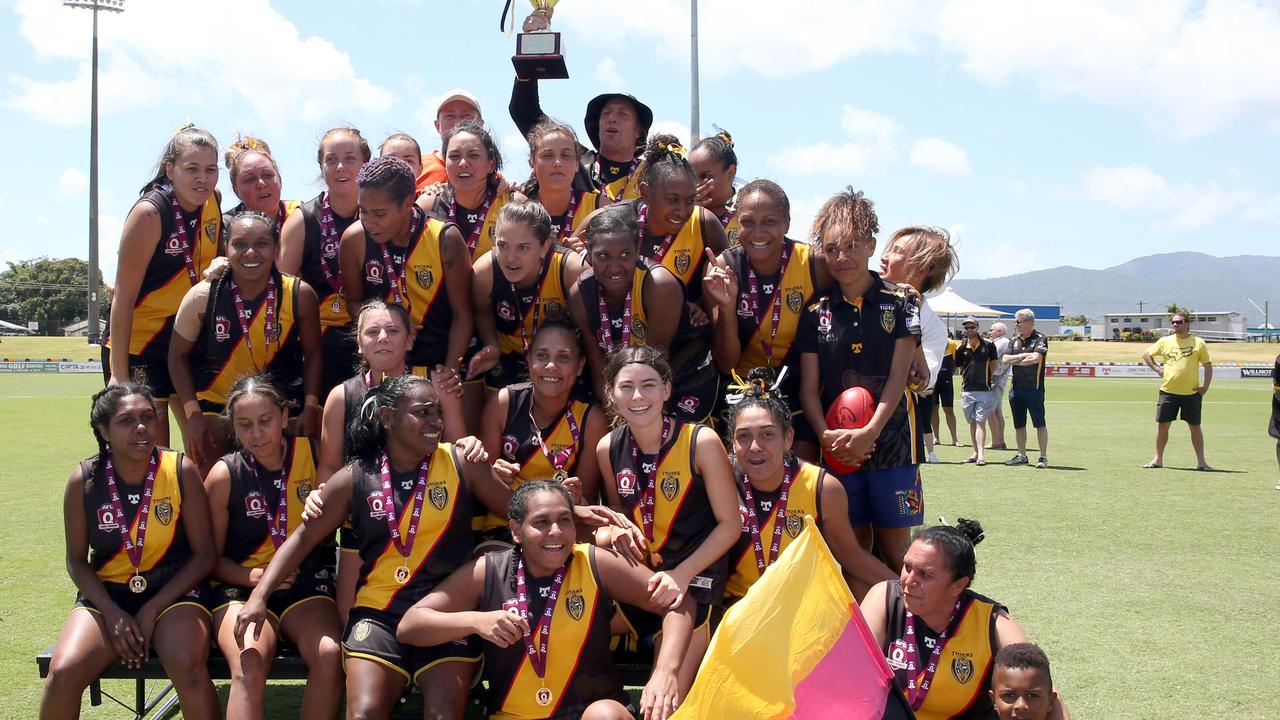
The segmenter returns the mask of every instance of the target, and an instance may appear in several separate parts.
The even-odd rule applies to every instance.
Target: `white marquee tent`
[[[927,299],[929,306],[938,317],[950,318],[970,316],[992,318],[1005,317],[1010,314],[983,306],[963,298],[949,286],[943,292]]]

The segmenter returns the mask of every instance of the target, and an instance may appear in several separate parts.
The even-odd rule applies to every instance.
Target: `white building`
[[[1123,332],[1136,332],[1151,331],[1157,336],[1173,332],[1170,323],[1171,313],[1164,312],[1132,313],[1104,313],[1103,322],[1093,324],[1091,338],[1097,340],[1118,340]],[[1197,312],[1192,313],[1192,332],[1207,340],[1246,340],[1246,330],[1244,320],[1240,313],[1233,311]]]

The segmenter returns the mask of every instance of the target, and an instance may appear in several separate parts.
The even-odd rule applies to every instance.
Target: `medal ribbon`
[[[612,323],[602,289],[598,293],[598,305],[600,316],[600,324],[599,343],[604,352],[612,352],[616,347],[613,342]],[[628,290],[624,303],[622,319],[621,345],[625,347],[630,344],[632,332],[632,292]]]
[[[397,272],[395,259],[387,248],[389,241],[380,245],[383,257],[384,272],[391,291],[392,302],[408,309],[410,305],[407,301],[407,288],[404,282],[404,274],[403,270],[410,250],[421,232],[426,221],[426,215],[415,205],[412,209],[412,217],[408,237],[408,243],[405,249],[405,255],[399,259],[400,270]]]
[[[540,428],[534,416],[533,408],[531,404],[529,415],[535,438],[542,452],[556,472],[563,472],[566,464],[580,441],[580,428],[573,414],[573,402],[571,399],[565,407],[565,416],[570,432],[572,440],[571,444],[557,452],[553,455],[545,442]]]
[[[765,340],[763,332],[760,333],[762,348],[767,365],[771,366],[774,342],[780,325],[782,301],[783,297],[782,286],[791,253],[791,244],[784,240],[777,282],[768,303],[771,307],[771,326],[768,341]],[[754,268],[748,260],[747,287],[751,314],[758,327],[764,324],[760,309],[760,281]]]
[[[531,665],[539,680],[545,679],[552,619],[560,590],[565,577],[568,564],[567,560],[557,571],[553,580],[543,614],[531,632],[523,635],[523,642]],[[517,606],[520,618],[527,624],[529,620],[527,587],[525,577],[525,567],[522,559],[518,562],[516,580]]]
[[[597,158],[593,164],[592,173],[595,179],[597,189],[611,199],[613,199],[608,193],[607,188],[610,183],[605,180],[598,154]],[[641,159],[635,157],[632,161],[626,174],[614,179],[626,178],[630,178],[634,173]],[[623,191],[618,194],[625,192],[625,185],[624,183]]]
[[[283,441],[285,450],[283,456],[277,507],[275,513],[267,515],[270,540],[277,551],[288,536],[288,479],[290,464],[290,445],[287,441]],[[259,477],[258,466],[255,456],[247,451],[243,451],[255,480],[255,485],[262,487]]]
[[[182,213],[175,189],[171,186],[166,185],[161,187],[170,195],[174,227],[173,234],[178,237],[191,284],[196,285],[199,281],[195,260],[186,221]]]
[[[535,295],[531,305],[532,311],[532,327],[535,332],[537,331],[541,305],[541,291],[550,266],[550,262],[555,249],[550,249],[546,257],[542,258],[537,280],[535,286]],[[526,310],[522,307],[520,291],[514,283],[510,283],[510,287],[517,313],[517,320],[522,341],[523,350],[527,352],[531,343],[529,335],[529,331],[526,327],[525,320]]]
[[[410,557],[416,539],[416,535],[424,503],[426,483],[430,468],[431,456],[424,458],[420,466],[412,500],[412,515],[407,533],[407,541],[403,540],[399,530],[398,516],[395,510],[389,458],[385,452],[381,456],[380,467],[381,483],[387,522],[390,536],[398,552],[406,559]]]
[[[660,264],[662,263],[674,240],[676,233],[672,233],[667,235],[659,245],[654,250],[654,255],[651,259]],[[639,235],[642,240],[647,237],[647,227],[648,205],[642,205],[639,212],[638,222],[639,226]]]
[[[114,467],[112,454],[108,454],[105,466],[105,476],[114,514],[119,520],[118,525],[122,538],[122,543],[136,575],[140,575],[144,544],[153,492],[159,461],[159,449],[153,449],[144,482],[143,497],[137,513],[136,544],[130,533],[129,525],[126,521]]]
[[[571,191],[570,196],[570,201],[565,213],[564,218],[558,232],[557,241],[561,243],[572,235],[574,218],[576,214],[581,194],[575,191]]]
[[[651,475],[645,471],[639,459],[639,449],[634,437],[630,437],[632,464],[640,478],[641,500],[640,498],[641,516],[646,538],[650,543],[654,543],[654,533],[656,498],[656,487],[657,467],[662,452],[661,448],[667,443],[671,432],[672,422],[670,417],[664,416],[660,448],[654,456],[654,471]]]
[[[340,241],[335,215],[330,206],[328,191],[322,195],[321,213],[319,217],[321,252],[319,263],[328,285],[333,293],[341,294],[342,290],[338,257]]]
[[[254,356],[250,332],[251,317],[245,306],[244,299],[233,277],[229,283],[229,287],[235,307],[244,342],[255,368],[260,371],[265,369],[267,359],[264,352],[264,361],[260,367]],[[264,340],[269,345],[277,339],[276,316],[276,301],[277,289],[274,275],[269,276],[264,304]]]
[[[966,605],[964,595],[957,600],[946,628],[938,637],[926,668],[917,676],[919,662],[914,623],[915,616],[908,610],[905,614],[905,627],[904,640],[906,644],[906,666],[908,681],[906,691],[907,698],[913,710],[917,710],[923,705],[935,674],[945,644],[949,636],[954,632],[959,621],[963,617],[962,606]]]
[[[785,520],[790,488],[796,473],[796,469],[791,462],[784,461],[784,474],[779,497],[773,510],[774,526],[771,546],[767,558],[762,545],[759,521],[751,483],[744,473],[742,483],[748,521],[758,572],[763,574],[767,566],[773,563],[779,554],[783,527]]]
[[[491,193],[486,195],[485,199],[480,209],[478,218],[471,230],[467,239],[467,246],[470,254],[474,255],[476,248],[478,244],[481,232],[486,222],[488,213],[492,202],[496,195]],[[457,224],[457,200],[449,204],[449,211],[448,216],[449,222]]]
[[[717,217],[718,218],[723,227],[727,229],[728,226],[731,222],[736,213],[732,207],[726,207],[725,213]]]

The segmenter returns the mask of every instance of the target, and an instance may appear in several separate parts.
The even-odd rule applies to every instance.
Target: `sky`
[[[713,123],[734,134],[740,182],[767,176],[787,190],[794,210],[790,236],[806,240],[812,216],[828,196],[850,185],[876,202],[883,240],[908,223],[946,227],[959,247],[961,278],[986,278],[1063,265],[1102,269],[1150,253],[1190,250],[1219,255],[1278,254],[1280,232],[1280,4],[1238,0],[1006,1],[700,0],[701,134],[714,134]],[[502,0],[363,0],[359,3],[270,0],[127,0],[124,14],[100,14],[100,265],[111,280],[121,226],[169,135],[190,121],[213,132],[224,148],[243,132],[268,140],[282,169],[285,198],[310,199],[320,191],[315,143],[329,126],[353,124],[375,143],[394,131],[409,132],[426,147],[436,147],[435,99],[454,86],[474,91],[504,152],[508,178],[527,176],[527,149],[507,114],[515,39],[498,29]],[[0,5],[0,124],[9,174],[0,176],[0,208],[10,223],[0,238],[0,261],[88,255],[90,12],[49,0],[1,0]],[[586,102],[597,93],[626,89],[654,108],[657,128],[690,139],[690,0],[627,2],[569,0],[558,5],[552,28],[561,32],[571,79],[541,83],[543,109],[580,129]],[[225,171],[220,181],[226,209],[236,204]],[[517,0],[520,18],[531,9]]]

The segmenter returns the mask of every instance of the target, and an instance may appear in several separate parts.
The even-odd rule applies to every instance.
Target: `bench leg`
[[[148,715],[153,718],[169,718],[179,701],[172,683],[166,683],[159,693],[146,705],[139,716],[139,720]]]
[[[90,684],[89,690],[91,706],[96,707],[100,706],[102,703],[102,695],[101,691],[100,680],[95,678]]]
[[[145,679],[139,676],[135,681],[135,697],[136,719],[139,720],[145,716],[147,702],[146,698]]]

